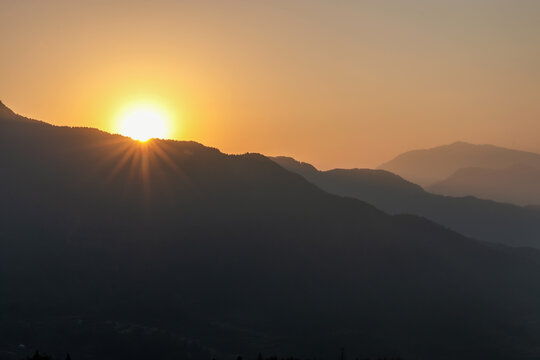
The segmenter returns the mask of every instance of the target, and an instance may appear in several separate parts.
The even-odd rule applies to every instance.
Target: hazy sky
[[[490,143],[540,152],[540,1],[535,0],[325,1],[153,1],[0,0],[0,99],[16,112],[56,124],[95,127],[115,132],[115,117],[124,104],[138,100],[159,102],[175,118],[175,138],[194,140],[230,153],[259,152],[270,155],[290,155],[323,168],[340,167],[373,167],[403,151],[461,140],[477,143]]]

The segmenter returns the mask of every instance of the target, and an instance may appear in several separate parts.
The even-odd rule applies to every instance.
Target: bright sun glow
[[[143,142],[153,138],[166,138],[169,134],[169,120],[167,114],[157,107],[150,105],[133,105],[122,112],[119,118],[119,131],[121,134]]]

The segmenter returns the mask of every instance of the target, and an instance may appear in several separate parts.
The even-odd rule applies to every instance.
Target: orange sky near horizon
[[[461,0],[329,1],[313,0],[267,1],[79,0],[0,0],[0,100],[19,114],[60,125],[95,127],[117,133],[117,115],[126,104],[143,101],[159,104],[174,121],[173,139],[197,141],[229,153],[259,152],[268,155],[288,155],[325,169],[339,167],[374,167],[404,151],[460,141],[484,143],[540,152],[540,0]]]

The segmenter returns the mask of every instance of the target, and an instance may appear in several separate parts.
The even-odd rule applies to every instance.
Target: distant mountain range
[[[452,144],[424,150],[415,150],[407,152],[378,167],[399,175],[407,180],[420,185],[431,192],[448,195],[459,196],[471,195],[482,198],[521,205],[540,204],[540,154],[509,149],[488,145],[474,145],[462,142]]]
[[[540,356],[536,341],[540,333],[540,257],[535,251],[491,245],[468,238],[425,219],[409,215],[391,216],[360,200],[330,194],[260,154],[229,155],[193,142],[152,140],[144,144],[93,129],[59,127],[25,119],[3,109],[0,113],[0,304],[0,354],[20,359],[20,343],[29,351],[37,349],[56,355],[68,351],[74,359],[212,359],[255,358],[257,353],[331,359],[344,347],[350,357],[400,356],[406,359],[534,359]],[[382,174],[381,188],[394,188],[395,175],[373,172],[374,178]],[[403,182],[402,187],[421,194],[419,187]]]
[[[472,194],[481,198],[522,205],[540,204],[540,166],[539,168],[521,164],[517,164],[501,170],[497,169],[477,168],[466,168],[460,169],[446,179],[426,188],[431,192],[455,196],[462,196]]]
[[[490,242],[497,242],[514,246],[529,246],[540,248],[540,212],[533,207],[527,208],[470,197],[452,197],[432,194],[425,191],[419,186],[411,183],[396,175],[383,170],[359,169],[338,169],[326,171],[319,171],[310,164],[302,163],[287,157],[276,157],[271,158],[285,168],[299,174],[322,189],[334,194],[356,198],[367,202],[386,212],[393,214],[407,213],[421,216],[439,223],[468,236]]]

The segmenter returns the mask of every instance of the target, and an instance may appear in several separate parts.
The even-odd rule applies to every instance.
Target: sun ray
[[[159,158],[162,164],[172,170],[175,176],[183,182],[189,188],[193,195],[197,195],[198,196],[202,195],[199,190],[195,183],[189,178],[182,169],[180,165],[171,158],[171,154],[177,153],[177,151],[174,147],[170,146],[170,143],[163,141],[156,141],[151,144],[154,145],[153,150],[154,154]]]
[[[109,183],[113,181],[116,176],[128,163],[132,158],[135,152],[135,148],[132,146],[125,149],[125,150],[122,157],[121,158],[116,164],[109,175],[107,177],[105,181]]]

